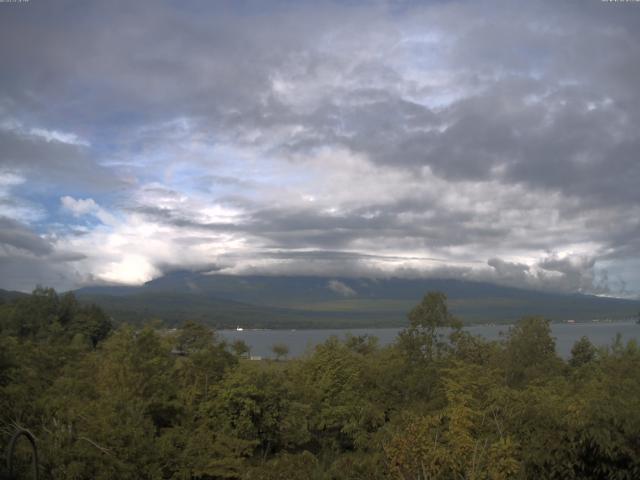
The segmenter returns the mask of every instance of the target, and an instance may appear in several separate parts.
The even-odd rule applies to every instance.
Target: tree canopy
[[[39,287],[30,297],[0,305],[0,448],[4,448],[16,426],[29,429],[38,441],[43,479],[211,479],[412,480],[439,479],[631,479],[640,478],[640,350],[635,342],[597,349],[585,338],[577,341],[567,362],[557,356],[547,320],[528,316],[512,327],[501,341],[490,342],[460,330],[460,323],[449,312],[444,294],[430,292],[409,314],[407,327],[393,344],[382,348],[372,336],[331,338],[301,358],[287,359],[283,348],[279,360],[250,361],[246,344],[227,344],[208,328],[190,321],[174,332],[157,326],[113,328],[99,308],[80,304],[70,295]],[[23,466],[28,469],[28,452],[17,450]]]

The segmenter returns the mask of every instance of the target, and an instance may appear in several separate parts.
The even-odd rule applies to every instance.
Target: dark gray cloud
[[[43,238],[26,225],[10,218],[0,217],[0,273],[0,288],[13,290],[30,291],[38,284],[45,285],[54,285],[62,289],[68,289],[87,280],[73,269],[73,263],[86,259],[85,255],[75,252],[56,249],[56,244],[49,239]]]
[[[53,248],[51,244],[33,232],[24,225],[12,219],[4,217],[0,217],[0,245],[8,245],[23,251],[31,253],[37,256],[41,256],[46,255],[52,252]]]
[[[14,290],[30,292],[38,285],[49,286],[54,285],[57,289],[64,290],[75,288],[79,285],[90,283],[95,283],[99,279],[92,279],[80,274],[74,269],[69,267],[69,263],[53,261],[44,257],[38,257],[16,253],[9,256],[0,255],[0,270],[2,274],[0,278],[0,288],[8,290]]]
[[[435,248],[444,246],[461,245],[477,242],[497,241],[507,234],[507,227],[487,224],[472,225],[472,215],[467,212],[457,212],[435,208],[425,211],[424,205],[417,202],[411,207],[412,200],[406,200],[397,205],[372,205],[337,214],[322,213],[312,208],[280,208],[262,209],[254,205],[255,209],[237,218],[232,222],[200,222],[188,209],[160,208],[149,205],[142,205],[129,209],[154,221],[177,227],[203,231],[239,233],[261,238],[267,248],[280,249],[320,248],[322,252],[328,252],[332,249],[349,247],[356,241],[364,238],[390,246],[411,238],[415,245]],[[398,216],[399,212],[416,214],[417,220],[412,222],[404,221]],[[292,258],[297,254],[291,252]]]
[[[356,273],[382,271],[374,262],[418,262],[394,267],[402,275],[420,274],[420,262],[436,258],[451,262],[429,270],[429,274],[485,278],[522,285],[608,293],[603,270],[640,256],[640,171],[638,126],[640,122],[640,8],[596,1],[510,3],[497,0],[474,2],[374,2],[357,5],[302,3],[215,2],[34,2],[16,7],[4,6],[0,20],[0,171],[17,172],[26,179],[25,190],[53,191],[52,196],[117,197],[100,208],[161,226],[176,244],[201,249],[223,237],[235,246],[201,263],[232,266],[242,254],[257,261],[246,268],[309,269],[320,272]],[[51,244],[18,226],[3,230],[3,243],[54,260]],[[135,237],[139,224],[123,220],[122,231],[115,224],[98,232],[118,240]],[[162,257],[148,259],[158,273],[179,266]],[[15,187],[0,193],[0,200],[9,206],[18,196]],[[236,212],[226,217],[205,207],[207,203]],[[194,269],[197,262],[190,254],[183,263]],[[112,251],[100,261],[116,264]],[[277,266],[263,266],[261,259],[277,260]],[[468,265],[485,265],[480,274]]]
[[[564,292],[577,292],[595,294],[628,294],[624,285],[617,285],[609,280],[607,270],[597,272],[595,268],[595,258],[590,256],[582,256],[560,257],[556,255],[550,255],[531,266],[523,263],[509,262],[496,258],[491,259],[486,263],[495,270],[489,273],[485,278],[502,284],[530,288],[540,288]]]
[[[134,207],[128,208],[129,211],[140,214],[153,221],[170,225],[174,227],[194,230],[220,232],[230,232],[242,230],[241,226],[237,224],[226,222],[205,222],[199,221],[191,216],[188,212],[170,208],[163,208],[147,205],[141,205]]]
[[[333,17],[318,10],[312,18],[296,15],[298,8],[277,9],[268,16],[235,10],[228,5],[194,4],[190,8],[167,2],[118,2],[107,5],[97,2],[86,2],[81,5],[64,1],[55,5],[44,3],[24,8],[3,9],[0,52],[7,68],[8,75],[3,76],[3,90],[8,98],[7,102],[24,115],[34,115],[44,120],[92,135],[96,128],[106,128],[114,135],[119,130],[181,115],[208,116],[215,112],[247,110],[256,104],[256,96],[270,88],[270,72],[294,51],[304,51],[305,46]],[[12,47],[18,38],[29,38],[18,48]]]
[[[0,170],[22,173],[30,180],[30,184],[44,184],[55,185],[57,189],[69,191],[87,191],[95,193],[124,186],[125,184],[115,172],[98,164],[87,146],[69,143],[56,139],[48,139],[44,136],[52,132],[44,132],[38,134],[0,128]]]

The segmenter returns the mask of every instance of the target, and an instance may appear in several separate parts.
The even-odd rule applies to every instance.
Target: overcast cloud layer
[[[64,289],[99,283],[139,284],[175,269],[237,273],[302,274],[337,276],[432,276],[476,279],[529,288],[637,297],[640,286],[640,4],[593,1],[277,2],[151,2],[33,1],[0,6],[0,288],[30,290],[38,283]]]

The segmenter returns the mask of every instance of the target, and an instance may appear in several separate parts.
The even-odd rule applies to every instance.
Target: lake
[[[377,336],[381,345],[386,345],[393,342],[401,328],[364,328],[358,329],[260,330],[221,330],[217,332],[227,341],[243,340],[251,347],[251,356],[259,356],[265,358],[274,357],[271,349],[274,344],[286,344],[289,348],[289,357],[300,356],[318,344],[322,343],[331,336],[337,336],[342,339],[348,334]],[[583,336],[587,336],[596,346],[610,345],[619,332],[624,342],[633,339],[640,340],[640,325],[630,322],[615,322],[609,323],[580,323],[572,324],[560,323],[551,325],[552,335],[556,341],[556,349],[559,355],[565,358],[570,357],[570,351],[574,343]],[[475,325],[463,328],[468,332],[481,336],[489,340],[496,340],[509,330],[509,325]]]

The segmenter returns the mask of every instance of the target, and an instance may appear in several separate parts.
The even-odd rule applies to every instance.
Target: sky
[[[476,280],[526,288],[636,298],[640,294],[640,2],[565,1],[179,1],[31,1],[0,4],[0,288],[29,291],[39,284],[63,290],[89,285],[116,284],[138,285],[176,270],[232,274],[315,275],[334,277],[432,277]]]

